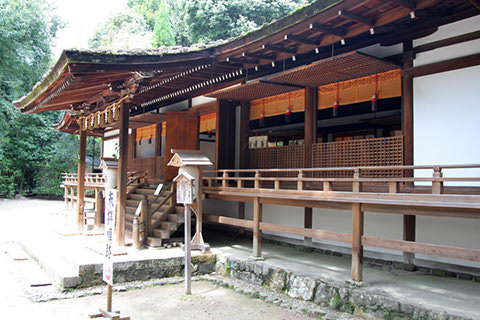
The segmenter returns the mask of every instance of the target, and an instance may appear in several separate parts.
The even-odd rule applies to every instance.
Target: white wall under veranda
[[[414,164],[447,164],[480,163],[480,66],[416,78],[414,82]],[[416,237],[418,241],[429,243],[480,249],[480,220],[427,217],[418,216],[417,221]],[[397,214],[367,213],[365,215],[365,234],[393,239],[402,240],[402,216]],[[351,233],[351,212],[339,210],[313,209],[313,228],[338,232]],[[424,53],[418,54],[415,62],[416,66],[476,53],[480,53],[480,39],[461,44]],[[303,227],[303,208],[281,206],[265,205],[263,209],[263,221],[290,226]],[[431,42],[480,29],[480,17],[479,16],[441,27],[434,35],[413,41],[415,45]],[[233,202],[205,200],[205,213],[229,216],[234,217],[238,216],[238,204]],[[360,50],[366,53],[380,57],[401,53],[401,45],[386,47],[376,45]],[[480,267],[478,263],[421,255],[417,258]],[[366,255],[373,254],[380,257],[385,253],[400,256],[400,252],[366,247]],[[339,251],[350,252],[347,245],[325,241],[315,240],[315,244],[327,247],[334,244]],[[253,207],[250,202],[246,206],[246,219],[252,219]],[[465,171],[457,173],[480,176],[480,172]],[[282,235],[294,239],[301,239],[297,236]],[[446,175],[452,174],[446,170]]]

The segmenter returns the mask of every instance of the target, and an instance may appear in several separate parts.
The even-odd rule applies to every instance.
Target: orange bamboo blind
[[[281,115],[286,113],[289,107],[291,112],[303,112],[305,108],[304,89],[264,98],[253,100],[250,103],[250,121],[261,118],[262,113],[264,117],[269,117]]]
[[[374,95],[379,99],[384,98],[388,98],[401,96],[401,69],[396,69],[387,72],[355,79],[326,85],[318,87],[318,109],[323,109],[332,107],[337,101],[339,105],[345,105],[368,101],[370,101]]]
[[[210,113],[208,114],[200,115],[200,125],[199,132],[205,132],[216,129],[216,113]]]
[[[136,130],[136,141],[144,140],[154,138],[156,137],[156,124],[152,125],[138,128]]]

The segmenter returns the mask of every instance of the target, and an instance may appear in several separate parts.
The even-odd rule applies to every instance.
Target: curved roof
[[[127,97],[130,111],[133,115],[142,113],[236,84],[244,81],[287,70],[334,55],[348,52],[377,43],[393,44],[400,43],[408,37],[413,38],[423,37],[436,31],[438,26],[478,14],[478,10],[467,0],[449,1],[427,0],[392,0],[388,1],[374,0],[318,0],[281,19],[227,42],[220,41],[206,46],[201,44],[191,48],[172,47],[152,50],[116,52],[81,50],[66,50],[46,76],[24,97],[14,103],[23,112],[31,113],[53,110],[69,110],[78,115],[84,115],[104,109],[111,103]]]

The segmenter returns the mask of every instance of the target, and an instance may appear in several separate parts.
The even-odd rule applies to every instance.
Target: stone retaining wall
[[[349,281],[340,281],[332,279],[314,278],[271,266],[264,262],[251,259],[217,257],[216,270],[218,274],[233,279],[238,279],[278,293],[283,293],[292,298],[312,302],[319,306],[331,308],[339,311],[357,315],[369,319],[447,319],[469,319],[460,315],[448,314],[442,311],[430,310],[420,305],[399,301],[380,292],[374,292],[367,290],[357,283]]]

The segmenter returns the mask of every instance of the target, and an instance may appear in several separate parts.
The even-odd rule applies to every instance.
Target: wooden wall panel
[[[235,167],[235,104],[232,102],[224,100],[218,100],[217,104],[216,147],[215,159],[216,157],[215,165],[217,169],[231,169]]]

